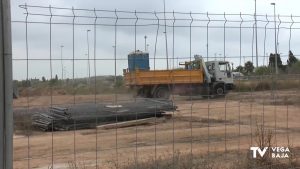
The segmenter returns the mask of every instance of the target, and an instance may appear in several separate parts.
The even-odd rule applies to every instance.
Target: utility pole
[[[61,50],[61,65],[62,69],[61,76],[62,82],[64,79],[64,75],[63,77],[64,72],[63,63],[63,47],[65,46],[62,45],[60,46]]]
[[[114,53],[115,66],[114,67],[115,77],[114,82],[116,85],[116,79],[117,81],[116,76],[117,69],[116,56],[116,45],[111,46],[113,47]]]
[[[258,68],[258,46],[257,31],[257,15],[256,8],[257,4],[256,6],[256,0],[255,1],[255,15],[254,13],[255,19],[255,35],[256,39],[255,37],[256,41],[256,68]]]
[[[88,51],[87,55],[88,59],[88,84],[90,84],[90,61],[89,48],[89,35],[88,37],[90,30],[87,30],[87,47]]]
[[[165,27],[164,25],[165,30],[164,34],[165,32],[165,37],[166,51],[167,66],[167,71],[169,69],[169,65],[168,52],[168,45],[167,34],[167,30],[166,26],[167,28],[166,23],[167,25],[166,20],[166,10],[165,12],[166,8],[165,0],[163,1],[164,5],[164,19]]]
[[[277,44],[276,31],[277,27],[276,29],[276,9],[275,5],[276,7],[275,3],[272,3],[270,4],[274,6],[274,29],[275,35],[274,33],[275,37],[274,35],[275,39],[275,70],[276,74],[278,74],[278,70],[277,55]]]
[[[147,36],[146,35],[144,36],[145,40],[145,53],[147,50],[147,43],[146,39],[147,41]]]
[[[12,169],[13,167],[13,114],[12,107],[13,97],[12,70],[12,52],[11,29],[11,13],[10,0],[2,0],[0,3],[0,63],[0,169]]]

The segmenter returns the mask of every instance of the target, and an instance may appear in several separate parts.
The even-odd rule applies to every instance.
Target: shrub
[[[292,66],[288,68],[288,73],[290,73],[295,74],[300,73],[300,61],[298,61],[292,65],[290,65]]]
[[[258,82],[255,87],[255,91],[270,90],[271,88],[271,83],[266,81],[260,81],[262,82]]]
[[[270,67],[264,66],[262,66],[255,69],[255,75],[268,75],[272,73],[272,69]]]

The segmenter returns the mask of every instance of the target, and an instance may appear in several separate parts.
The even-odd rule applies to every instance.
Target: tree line
[[[260,66],[256,68],[254,66],[252,62],[251,61],[247,61],[244,65],[244,66],[241,65],[237,67],[234,71],[240,72],[247,75],[256,74],[256,75],[271,74],[275,72],[276,68],[275,69],[276,63],[276,58],[277,60],[277,66],[280,73],[300,73],[300,62],[294,55],[292,51],[289,51],[289,53],[287,63],[285,66],[283,63],[280,54],[275,54],[271,53],[269,57],[269,62],[268,66]]]

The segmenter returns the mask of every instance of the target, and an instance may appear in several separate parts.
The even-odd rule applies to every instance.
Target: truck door
[[[217,77],[216,78],[217,81],[222,81],[226,83],[231,83],[233,82],[231,68],[229,63],[227,62],[219,62],[218,64],[219,70],[216,74]]]

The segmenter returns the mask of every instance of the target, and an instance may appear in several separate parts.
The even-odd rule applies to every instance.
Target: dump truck
[[[138,53],[135,52],[128,55],[128,62],[129,68],[123,70],[124,77],[126,86],[132,89],[136,90],[138,96],[149,98],[169,98],[170,94],[187,95],[189,96],[194,95],[200,95],[204,97],[210,97],[223,96],[233,89],[234,89],[233,77],[231,67],[229,61],[210,61],[204,62],[201,56],[195,54],[195,60],[181,63],[182,68],[162,70],[150,70],[150,66],[144,63],[149,63],[147,53],[143,53],[139,51]]]

